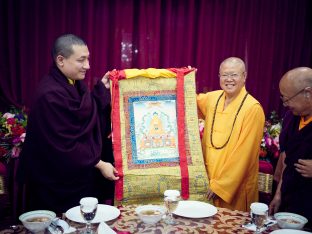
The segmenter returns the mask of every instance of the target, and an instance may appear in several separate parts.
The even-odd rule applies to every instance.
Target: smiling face
[[[220,83],[220,87],[225,91],[225,95],[230,98],[236,97],[244,86],[245,85],[246,75],[245,66],[242,60],[235,58],[230,58],[221,63],[219,71]]]
[[[83,45],[73,45],[72,48],[73,53],[69,56],[66,59],[64,56],[60,55],[57,56],[56,61],[58,67],[65,76],[70,79],[75,80],[83,80],[85,77],[87,70],[90,69],[89,60],[89,51],[87,46]]]

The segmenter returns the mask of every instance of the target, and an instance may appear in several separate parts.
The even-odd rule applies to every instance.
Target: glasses
[[[233,73],[229,74],[219,74],[219,78],[221,79],[225,79],[229,78],[232,79],[236,79],[240,77],[243,73],[240,74],[236,73]]]
[[[309,88],[307,87],[306,87],[302,89],[295,94],[289,98],[285,99],[285,98],[282,94],[280,97],[284,106],[288,104],[290,101],[301,93],[307,89],[305,88]]]

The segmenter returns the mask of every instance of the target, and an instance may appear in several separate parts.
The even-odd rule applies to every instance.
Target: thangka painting
[[[131,69],[110,72],[112,103],[112,113],[113,141],[115,166],[119,173],[120,178],[115,185],[115,201],[119,204],[155,204],[163,202],[163,192],[168,189],[175,189],[181,191],[182,199],[205,200],[208,187],[208,179],[204,164],[199,134],[197,112],[195,86],[195,69],[183,68],[159,69],[150,68],[145,70]]]

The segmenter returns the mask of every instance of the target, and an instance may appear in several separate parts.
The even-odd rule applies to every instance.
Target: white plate
[[[302,230],[287,229],[278,229],[280,230],[276,230],[272,232],[270,233],[272,234],[311,234],[311,232],[301,231]]]
[[[180,201],[177,208],[173,213],[179,216],[190,218],[203,218],[212,216],[216,214],[217,212],[217,208],[214,206],[210,204],[202,202],[196,201]]]
[[[97,212],[95,217],[92,221],[91,223],[99,223],[103,221],[105,222],[108,221],[112,220],[116,218],[120,215],[120,211],[116,207],[102,204],[98,204]],[[80,212],[80,206],[76,206],[68,210],[65,214],[67,218],[75,222],[82,223],[86,223],[82,216]]]

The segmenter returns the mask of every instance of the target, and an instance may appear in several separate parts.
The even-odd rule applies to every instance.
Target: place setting
[[[275,213],[273,217],[268,215],[268,211],[269,209],[267,204],[258,202],[255,202],[250,205],[250,212],[251,222],[242,225],[242,227],[251,230],[256,232],[254,233],[261,233],[271,229],[268,228],[276,224],[281,229],[274,230],[270,233],[279,234],[297,234],[311,233],[301,230],[308,221],[305,217],[294,213],[285,212],[281,212]]]
[[[82,226],[81,233],[85,234],[102,233],[112,234],[117,233],[111,229],[106,223],[107,222],[116,219],[120,214],[119,209],[113,206],[108,205],[104,204],[98,204],[97,198],[91,197],[85,197],[80,200],[80,205],[74,207],[66,211],[65,216],[68,220],[76,223],[85,224],[85,227]],[[91,228],[97,224],[98,224],[98,228],[96,232]]]
[[[250,212],[251,222],[242,225],[242,227],[256,232],[254,233],[260,233],[264,231],[269,227],[277,223],[276,220],[269,218],[268,213],[269,208],[267,204],[258,202],[255,202],[250,205]]]
[[[155,224],[160,221],[163,220],[164,223],[168,225],[175,225],[179,223],[174,216],[192,219],[199,219],[211,217],[215,215],[218,211],[216,207],[208,203],[198,201],[188,200],[181,200],[180,191],[176,190],[166,190],[164,193],[164,206],[156,205],[148,205],[138,206],[135,211],[139,218],[146,224]]]
[[[91,197],[85,197],[80,200],[79,205],[74,207],[67,210],[62,219],[56,216],[56,215],[53,211],[45,210],[37,210],[26,212],[19,216],[19,219],[22,223],[24,227],[28,232],[33,233],[40,234],[46,233],[57,234],[76,233],[78,232],[82,234],[115,234],[116,232],[109,227],[106,223],[115,219],[120,215],[119,209],[113,206],[102,204],[98,204],[97,198]]]

